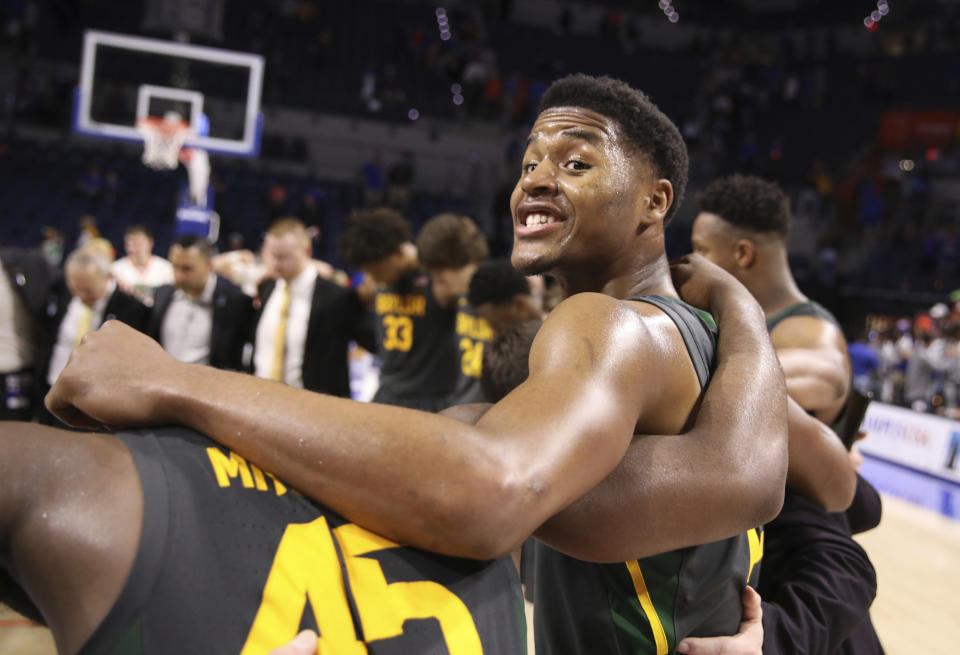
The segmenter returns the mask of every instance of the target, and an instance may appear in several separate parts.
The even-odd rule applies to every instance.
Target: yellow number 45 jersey
[[[320,634],[319,655],[392,655],[401,653],[466,655],[523,654],[525,637],[518,575],[509,558],[484,562],[447,557],[396,544],[366,530],[303,498],[269,473],[185,427],[119,433],[134,457],[143,486],[144,520],[138,552],[123,592],[80,655],[141,655],[194,654],[266,655],[307,627]]]

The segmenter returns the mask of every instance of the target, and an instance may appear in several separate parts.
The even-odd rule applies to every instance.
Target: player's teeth
[[[526,218],[525,225],[532,226],[551,223],[556,221],[552,216],[545,214],[531,214]]]

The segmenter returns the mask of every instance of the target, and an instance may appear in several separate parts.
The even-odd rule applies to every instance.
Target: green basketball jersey
[[[775,327],[781,322],[789,318],[804,316],[819,318],[833,324],[838,328],[842,328],[836,317],[828,310],[818,303],[808,300],[808,301],[796,303],[766,319],[768,332],[772,332]]]
[[[534,554],[535,635],[538,655],[667,655],[686,636],[735,635],[741,621],[743,588],[749,582],[756,587],[763,541],[761,528],[725,540],[622,563],[598,564],[571,558],[537,541]],[[654,304],[674,321],[682,335],[702,387],[706,386],[714,365],[716,340],[713,318],[671,297],[653,295],[630,299]]]

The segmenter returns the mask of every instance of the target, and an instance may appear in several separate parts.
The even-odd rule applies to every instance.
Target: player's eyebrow
[[[583,140],[595,147],[599,147],[602,138],[596,132],[582,128],[568,128],[560,132],[560,136],[570,138]],[[526,140],[525,146],[529,147],[540,139],[539,133],[532,133]]]
[[[595,132],[581,128],[571,128],[562,131],[560,135],[565,137],[583,140],[596,147],[600,145],[601,137]]]

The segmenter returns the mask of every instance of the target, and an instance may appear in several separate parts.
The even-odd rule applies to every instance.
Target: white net
[[[190,132],[189,125],[180,119],[179,114],[166,115],[163,119],[150,117],[138,121],[137,127],[144,140],[144,152],[142,158],[144,164],[155,169],[173,169],[177,168],[180,150],[188,136]]]

